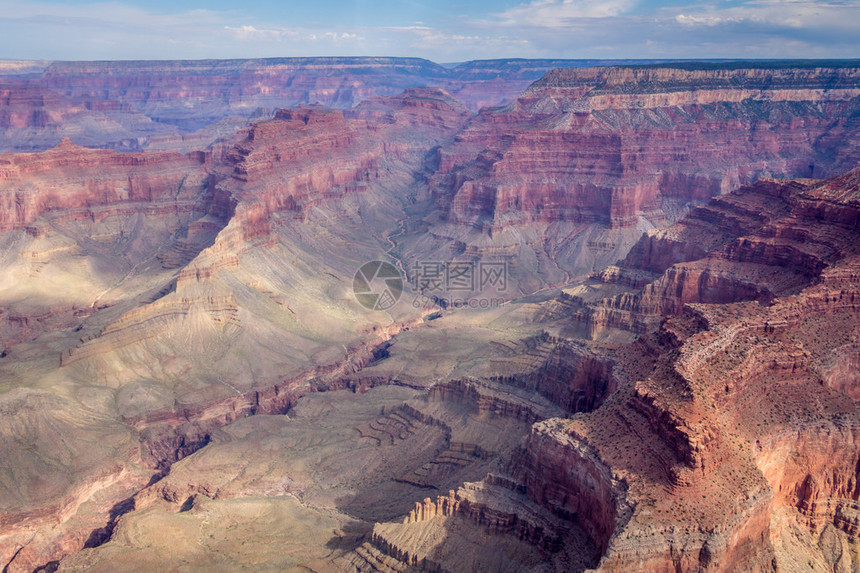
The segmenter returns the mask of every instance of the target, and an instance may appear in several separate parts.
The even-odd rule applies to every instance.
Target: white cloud
[[[740,24],[763,27],[767,26],[792,29],[827,29],[838,30],[847,28],[860,30],[860,2],[850,0],[842,2],[805,0],[759,0],[728,7],[688,7],[674,18],[679,24],[692,27]]]
[[[283,38],[298,35],[294,32],[289,30],[265,29],[259,29],[251,25],[245,25],[238,27],[224,26],[224,29],[232,33],[238,40],[246,42],[261,42],[281,41]]]
[[[616,17],[630,10],[635,4],[635,0],[536,0],[526,4],[522,4],[495,15],[499,20],[508,25],[514,25],[553,28],[558,28],[570,25],[574,20],[588,18],[607,18]]]
[[[307,40],[316,42],[319,41],[323,41],[335,46],[343,46],[345,42],[360,42],[364,40],[364,37],[356,33],[332,31],[315,31],[306,35]]]
[[[410,55],[417,54],[441,62],[471,59],[509,57],[530,57],[535,55],[534,48],[527,39],[506,35],[482,33],[478,30],[470,30],[471,33],[445,30],[422,25],[394,26],[380,29],[402,46],[410,46]]]
[[[497,14],[492,18],[471,22],[475,28],[528,41],[522,49],[534,57],[611,58],[772,58],[858,57],[860,53],[860,0],[748,0],[740,2],[717,2],[650,8],[645,4],[634,5],[634,0],[617,0],[599,5],[583,2],[552,0],[534,0]]]
[[[698,25],[713,26],[726,22],[726,19],[718,16],[710,15],[704,15],[700,16],[683,14],[679,14],[674,18],[678,23],[687,26],[696,26]]]

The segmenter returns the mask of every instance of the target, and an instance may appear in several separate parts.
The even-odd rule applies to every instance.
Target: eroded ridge
[[[804,567],[829,571],[856,567],[857,530],[858,263],[858,170],[827,181],[756,178],[831,173],[856,159],[856,71],[848,65],[819,72],[786,68],[603,70],[552,73],[511,105],[474,115],[443,89],[412,89],[341,111],[312,107],[278,111],[202,153],[121,154],[80,148],[67,142],[45,153],[3,157],[0,193],[10,206],[2,235],[0,394],[0,561],[8,571],[154,569],[188,561],[209,569],[520,570],[536,564],[547,569],[720,571]],[[419,298],[413,285],[386,311],[367,311],[353,293],[355,270],[368,261],[385,259],[407,276],[416,261],[508,262],[509,291],[486,308]],[[815,136],[796,138],[795,122]]]

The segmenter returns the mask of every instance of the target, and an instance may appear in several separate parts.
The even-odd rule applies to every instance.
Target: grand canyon
[[[416,58],[287,58],[251,60],[96,62],[0,62],[0,564],[4,573],[47,571],[462,571],[851,572],[860,564],[860,61],[697,61],[485,60],[445,66]],[[386,299],[363,299],[396,277],[402,285]],[[364,276],[386,263],[392,275]]]

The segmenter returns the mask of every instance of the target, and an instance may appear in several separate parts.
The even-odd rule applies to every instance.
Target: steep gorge
[[[805,542],[814,567],[849,563],[857,538],[857,326],[860,201],[857,170],[826,181],[766,179],[710,199],[760,175],[819,175],[853,162],[856,67],[826,68],[607,68],[551,72],[510,106],[474,115],[443,89],[411,89],[340,111],[312,106],[279,111],[205,152],[128,154],[84,149],[67,142],[44,153],[0,156],[0,197],[6,197],[1,309],[0,406],[4,413],[0,486],[0,560],[9,571],[157,568],[185,559],[212,568],[303,566],[327,570],[454,570],[465,567],[517,571],[534,562],[558,570],[720,571],[787,567]],[[363,262],[391,257],[408,271],[419,261],[507,261],[512,289],[486,308],[436,304],[409,287],[387,312],[368,312],[352,296],[353,273]],[[729,147],[723,132],[745,143]]]
[[[700,64],[554,70],[544,76],[507,107],[481,111],[451,145],[438,152],[439,168],[428,189],[435,208],[427,219],[427,233],[411,239],[421,256],[440,251],[452,256],[508,260],[526,292],[600,270],[625,255],[644,231],[676,221],[689,207],[762,178],[827,177],[852,169],[858,160],[858,68],[850,64],[826,68],[737,63],[729,66]]]

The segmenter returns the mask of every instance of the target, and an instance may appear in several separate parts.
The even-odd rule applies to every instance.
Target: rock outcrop
[[[375,526],[371,542],[359,548],[351,562],[361,568],[410,566],[433,570],[450,568],[444,546],[437,541],[441,531],[455,530],[464,519],[496,536],[501,531],[532,540],[555,567],[553,542],[563,523],[575,523],[583,536],[579,546],[595,552],[598,571],[713,571],[790,569],[796,562],[812,568],[852,565],[851,549],[857,542],[858,467],[856,377],[847,370],[855,360],[860,326],[855,318],[860,307],[858,170],[828,181],[765,181],[708,203],[663,232],[645,235],[631,256],[612,272],[604,273],[595,292],[616,288],[637,289],[645,302],[655,285],[668,284],[648,320],[639,320],[640,334],[636,342],[614,346],[611,368],[612,391],[605,400],[572,417],[539,420],[502,472],[448,494],[418,502],[401,523],[389,522]],[[729,288],[708,290],[679,281],[693,262],[700,273],[721,272],[736,282],[771,289],[763,300],[752,291]],[[562,297],[534,315],[542,325],[582,319],[574,304]],[[456,401],[468,397],[467,383],[437,385],[431,393]],[[481,506],[476,492],[493,491],[501,483],[506,493],[494,493],[496,505]],[[538,371],[525,377],[542,393]],[[578,369],[595,371],[580,354]],[[536,521],[536,507],[552,516]],[[497,379],[516,385],[516,376]]]
[[[620,388],[611,401],[592,413],[568,422],[544,423],[549,431],[533,433],[525,452],[532,457],[549,445],[560,448],[575,444],[580,454],[547,455],[542,463],[519,463],[519,468],[538,468],[538,479],[529,476],[528,495],[550,507],[577,502],[580,525],[606,548],[599,570],[771,570],[774,542],[781,543],[781,527],[771,526],[789,508],[795,521],[817,536],[829,525],[855,540],[853,513],[858,495],[857,409],[851,377],[829,377],[833,364],[848,360],[858,333],[856,314],[860,297],[857,269],[860,228],[856,222],[858,170],[823,184],[765,182],[714,202],[702,210],[765,202],[773,207],[759,228],[783,240],[756,261],[737,260],[738,242],[761,242],[738,216],[734,232],[752,234],[732,242],[718,226],[709,238],[713,243],[698,239],[703,217],[693,213],[661,236],[681,245],[675,252],[695,255],[695,249],[683,246],[682,237],[716,253],[697,260],[703,272],[731,263],[728,275],[751,284],[789,286],[774,290],[764,303],[752,301],[754,293],[725,289],[716,301],[700,290],[687,301],[682,286],[668,288],[678,302],[655,311],[665,322],[643,323],[643,337],[621,351],[613,370]],[[773,255],[793,248],[816,257],[795,266],[796,257]],[[591,472],[604,467],[602,480],[574,471],[586,459]],[[544,494],[545,487],[556,487],[572,479],[573,492]],[[630,258],[626,263],[654,270],[659,260]],[[653,284],[675,280],[677,263]],[[638,252],[656,252],[661,259],[674,249],[650,250],[642,246]],[[554,462],[566,469],[561,473],[549,472]],[[779,279],[778,272],[803,280]]]
[[[407,88],[434,87],[448,90],[474,113],[482,107],[507,104],[546,72],[556,67],[595,65],[589,60],[501,60],[466,62],[451,69],[420,58],[319,57],[315,58],[277,58],[242,60],[84,62],[0,62],[0,151],[40,151],[55,146],[63,136],[88,147],[106,147],[123,151],[156,150],[196,151],[226,140],[250,121],[268,118],[279,108],[313,105],[346,110],[369,98],[396,95]]]
[[[856,116],[860,100],[860,71],[852,64],[827,68],[773,64],[669,65],[554,70],[544,76],[507,107],[482,111],[450,146],[438,151],[438,169],[429,188],[437,210],[428,218],[430,238],[416,238],[417,247],[423,251],[445,250],[452,255],[509,260],[526,285],[531,275],[546,277],[543,285],[564,283],[572,275],[582,277],[582,268],[599,271],[624,255],[644,230],[674,221],[690,207],[762,178],[826,177],[842,173],[857,164],[860,135]]]
[[[821,279],[821,273],[832,263],[857,253],[857,208],[851,193],[857,174],[855,170],[833,182],[817,186],[810,183],[767,180],[716,199],[707,205],[695,209],[679,223],[666,229],[645,234],[624,260],[611,270],[594,276],[594,290],[587,295],[592,302],[574,294],[574,302],[583,305],[577,312],[595,337],[615,328],[639,333],[647,331],[666,316],[681,312],[687,303],[716,304],[753,299],[767,306],[777,297],[791,295]],[[602,289],[608,292],[619,286],[629,291],[603,300],[597,300]]]
[[[43,153],[33,154],[5,154],[0,159],[0,232],[24,229],[47,212],[62,212],[62,217],[88,219],[103,218],[123,208],[144,208],[153,211],[171,209],[176,212],[206,209],[202,202],[206,197],[208,155],[202,152],[185,155],[175,153],[129,154],[83,148],[64,138],[57,147]],[[28,231],[38,233],[38,227]]]
[[[438,71],[423,61],[364,60],[301,62],[296,88],[345,109],[307,105],[272,112],[203,152],[120,153],[63,143],[44,152],[0,156],[0,565],[7,571],[165,569],[182,559],[213,569],[499,570],[712,571],[855,568],[860,498],[858,462],[860,331],[860,168],[825,181],[810,178],[842,168],[858,151],[856,65],[761,64],[603,68],[551,72],[511,105],[472,116],[466,106],[440,87],[411,88],[378,98],[385,76],[402,63],[407,83]],[[99,89],[128,94],[130,107],[186,128],[219,116],[161,110],[157,103],[187,96],[241,107],[260,95],[231,91],[216,68],[252,78],[279,62],[130,64],[160,78],[160,96],[122,74],[102,77],[108,62],[47,67],[60,106],[96,96]],[[355,295],[357,269],[375,259],[391,261],[405,279],[415,279],[415,262],[503,262],[508,283],[450,304],[410,283],[387,310],[368,310]],[[451,89],[458,73],[489,84],[502,67],[522,82],[531,65],[494,62],[439,73]],[[364,68],[368,84],[325,76],[331,64]],[[50,129],[50,122],[15,115],[29,129]],[[806,175],[797,181],[767,178],[742,186],[759,175]],[[73,86],[71,70],[83,70],[88,81]],[[181,89],[188,68],[201,77]]]
[[[155,274],[184,266],[211,243],[230,215],[209,190],[211,157],[203,152],[182,155],[175,153],[129,154],[83,148],[65,140],[57,147],[42,153],[0,155],[0,228],[3,234],[6,295],[0,315],[0,346],[4,349],[16,342],[29,341],[50,330],[76,327],[99,308],[113,305],[112,286],[155,258],[156,264],[148,272]],[[150,276],[140,286],[139,294],[155,295],[168,281],[158,287]]]

